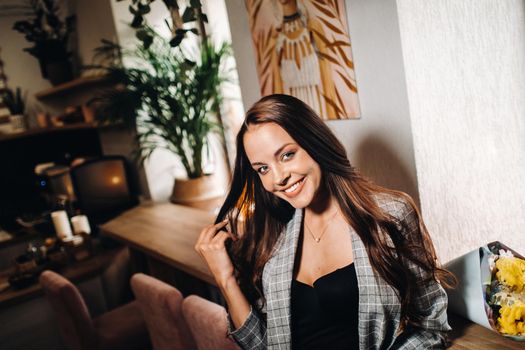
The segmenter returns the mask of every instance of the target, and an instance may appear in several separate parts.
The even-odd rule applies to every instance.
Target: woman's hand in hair
[[[224,286],[234,278],[234,268],[231,259],[226,250],[225,243],[228,239],[236,240],[237,239],[232,233],[228,232],[224,229],[228,221],[223,221],[216,224],[205,227],[201,232],[199,237],[195,245],[195,250],[203,257],[220,288]]]
[[[236,240],[236,237],[225,229],[227,221],[224,221],[217,224],[208,226],[203,229],[195,245],[195,249],[205,260],[217,283],[220,290],[228,305],[228,310],[233,323],[234,328],[240,328],[245,322],[251,311],[251,306],[242,292],[235,278],[234,271],[234,267],[225,247],[225,242],[229,239]]]

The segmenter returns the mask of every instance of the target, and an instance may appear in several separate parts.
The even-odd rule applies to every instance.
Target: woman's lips
[[[303,178],[295,183],[291,186],[286,189],[287,190],[282,190],[282,191],[287,197],[292,198],[298,195],[302,189],[304,185],[306,178],[305,176],[304,178]]]

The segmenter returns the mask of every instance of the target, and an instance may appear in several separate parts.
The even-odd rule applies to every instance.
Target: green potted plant
[[[222,98],[219,88],[220,84],[228,79],[228,73],[224,67],[224,60],[230,53],[230,47],[226,44],[215,46],[210,40],[202,41],[196,47],[188,48],[170,46],[170,40],[162,37],[149,27],[143,27],[144,32],[152,39],[145,43],[140,41],[134,49],[125,50],[112,43],[105,41],[99,52],[113,52],[118,49],[123,57],[133,62],[132,68],[118,65],[89,67],[105,70],[109,78],[116,83],[119,88],[108,91],[96,98],[99,110],[104,117],[104,121],[126,123],[136,128],[141,159],[147,159],[155,149],[163,148],[177,155],[187,174],[187,180],[177,179],[171,201],[185,204],[213,198],[222,195],[224,190],[214,185],[209,174],[205,174],[203,163],[205,154],[209,153],[209,134],[222,130],[217,118]],[[190,199],[181,198],[188,194],[187,188],[191,192],[199,189],[198,193],[190,193]]]
[[[1,96],[1,100],[8,109],[10,113],[10,120],[13,132],[18,132],[23,131],[26,129],[24,112],[25,114],[25,98],[22,93],[20,87],[17,87],[15,91],[8,88],[4,90]]]
[[[33,18],[16,21],[13,26],[13,29],[25,35],[25,39],[34,45],[23,50],[36,57],[39,60],[41,72],[43,77],[50,80],[53,85],[60,84],[73,78],[70,59],[71,55],[67,48],[69,37],[73,30],[74,20],[74,16],[68,16],[63,22],[59,16],[59,8],[55,0],[30,0],[29,3],[34,14]]]
[[[186,33],[192,33],[200,36],[202,41],[207,41],[207,36],[205,26],[208,20],[206,15],[202,10],[202,5],[200,0],[189,0],[184,1],[176,0],[162,0],[170,15],[171,21],[166,23],[171,32],[170,46],[174,47],[179,46],[186,37]],[[132,28],[136,28],[136,36],[146,47],[152,42],[153,38],[147,29],[148,25],[146,16],[151,10],[151,5],[157,0],[116,0],[130,2],[129,11],[134,16],[130,24]],[[180,13],[181,9],[180,2],[186,5],[182,14]],[[194,24],[194,26],[188,26],[188,24]]]

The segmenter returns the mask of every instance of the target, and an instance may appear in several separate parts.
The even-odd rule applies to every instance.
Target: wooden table
[[[210,213],[189,207],[167,203],[147,204],[131,209],[100,227],[102,234],[127,244],[132,248],[144,253],[153,258],[210,284],[215,285],[214,279],[203,260],[194,249],[197,238],[203,227],[213,222],[214,216]]]
[[[203,227],[212,223],[215,217],[211,214],[197,209],[168,203],[142,205],[130,210],[101,227],[102,233],[127,244],[137,250],[201,280],[213,285],[215,282],[204,261],[194,250],[194,245],[199,234]],[[462,350],[472,349],[477,350],[504,350],[525,349],[525,343],[521,343],[507,339],[483,327],[452,314],[448,317],[453,330],[451,337],[451,345],[449,349]]]
[[[449,323],[453,329],[450,335],[452,343],[449,349],[458,350],[512,350],[525,349],[525,342],[517,342],[499,335],[492,331],[453,314],[449,314]]]

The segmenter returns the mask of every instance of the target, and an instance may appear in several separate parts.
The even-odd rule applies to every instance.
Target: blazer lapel
[[[293,219],[289,222],[276,254],[269,260],[266,266],[268,275],[268,288],[265,292],[267,311],[268,343],[268,349],[289,349],[291,342],[291,312],[290,308],[291,290],[291,283],[293,276],[294,260],[302,224],[303,209],[296,209]]]
[[[351,228],[353,260],[357,277],[359,294],[358,317],[359,349],[368,349],[367,339],[371,330],[370,327],[370,318],[374,318],[374,314],[369,312],[371,308],[375,311],[375,305],[369,305],[368,294],[375,289],[375,279],[369,262],[368,257],[364,244],[356,232]]]
[[[399,300],[394,289],[385,281],[375,273],[371,265],[367,251],[360,237],[352,229],[352,244],[359,291],[358,323],[359,341],[359,348],[373,350],[388,349],[395,338],[395,334],[399,324],[399,320],[394,317],[400,313],[400,307]]]

